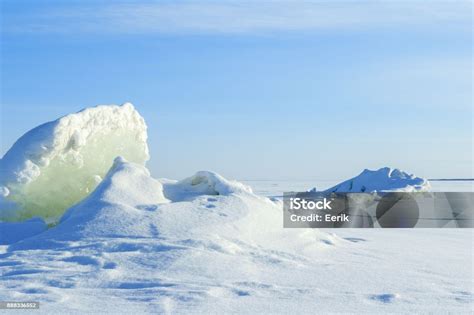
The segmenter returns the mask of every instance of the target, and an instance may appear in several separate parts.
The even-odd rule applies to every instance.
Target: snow
[[[355,177],[347,180],[337,185],[326,190],[329,192],[372,192],[395,191],[402,192],[425,191],[430,191],[430,183],[425,179],[418,177],[395,168],[384,167],[377,170],[371,170],[365,169],[362,173]]]
[[[149,159],[145,121],[129,102],[121,106],[104,105],[86,109],[77,113],[68,115],[51,122],[43,124],[29,131],[15,143],[0,161],[0,220],[9,221],[29,218],[38,216],[53,222],[69,207],[82,199],[94,189],[110,167],[114,158],[120,155],[134,162],[143,164]]]
[[[0,245],[12,244],[24,239],[28,238],[46,231],[47,227],[46,223],[40,218],[34,218],[21,222],[0,222]]]
[[[91,134],[83,138],[70,130],[76,152],[87,166],[76,180],[91,179],[93,190],[70,205],[57,224],[46,230],[45,222],[38,218],[16,223],[0,222],[0,244],[10,244],[0,246],[0,301],[40,301],[39,314],[77,314],[90,313],[113,314],[154,313],[176,314],[199,313],[233,313],[246,314],[269,313],[398,313],[471,313],[473,308],[472,263],[473,229],[283,229],[282,201],[255,194],[248,185],[226,179],[217,173],[202,171],[180,181],[152,178],[144,163],[147,157],[145,124],[130,104],[119,107],[99,107],[88,116],[102,119],[101,110],[124,118],[115,128],[124,128],[121,138],[125,145],[115,150],[102,147],[112,131],[90,126]],[[48,127],[41,137],[35,132],[15,145],[9,153],[23,158],[16,168],[2,160],[2,170],[8,170],[9,179],[4,182],[2,211],[10,206],[9,212],[22,211],[14,201],[33,198],[27,187],[47,174],[48,166],[38,166],[38,172],[23,172],[30,175],[30,182],[20,182],[12,170],[39,161],[25,153],[39,146],[29,141],[60,137]],[[407,191],[427,189],[429,184],[424,180],[393,169],[382,169],[378,171],[365,171],[359,176],[336,186],[339,191],[360,191],[363,185],[368,191],[393,189]],[[60,174],[58,187],[68,184],[66,178],[79,171],[74,160],[65,158],[63,167],[54,166],[51,174]],[[71,150],[53,146],[59,152],[43,155],[54,165]],[[60,199],[70,190],[82,188],[83,182],[73,186],[64,186],[64,192],[47,191]],[[104,160],[100,167],[88,160]],[[51,213],[39,208],[40,213],[48,218]],[[286,190],[285,186],[278,186],[278,194]],[[132,157],[129,150],[138,150]],[[135,119],[136,126],[128,125]],[[297,187],[290,182],[287,187]],[[62,213],[58,204],[57,213]]]
[[[76,205],[68,209],[57,226],[34,238],[11,245],[15,249],[30,249],[56,247],[65,242],[104,238],[153,238],[157,236],[183,237],[187,239],[194,234],[193,241],[211,233],[213,237],[221,238],[227,234],[242,240],[249,234],[254,242],[260,236],[265,243],[270,238],[283,238],[295,234],[300,242],[300,235],[311,236],[308,240],[312,242],[317,236],[326,235],[315,230],[310,231],[281,229],[281,210],[278,203],[273,202],[266,198],[254,195],[249,187],[237,182],[229,181],[217,174],[210,172],[198,172],[193,176],[181,181],[166,181],[162,183],[152,178],[146,168],[138,164],[128,162],[120,157],[115,160],[109,172],[93,193]],[[289,240],[280,240],[285,244]],[[217,207],[220,203],[225,206]]]
[[[200,171],[194,175],[178,182],[171,180],[163,180],[166,188],[166,195],[172,200],[180,200],[192,196],[205,194],[206,195],[227,195],[235,193],[252,193],[252,189],[248,186],[236,181],[230,181],[213,172],[205,171]]]
[[[368,230],[351,230],[282,229],[281,203],[254,194],[244,185],[227,180],[215,173],[201,172],[182,181],[154,180],[143,166],[117,158],[104,180],[89,197],[68,210],[59,224],[43,233],[11,245],[1,255],[0,300],[35,300],[41,303],[40,313],[169,313],[283,313],[346,312],[356,313],[373,312],[420,313],[469,313],[473,306],[472,271],[467,267],[472,260],[472,229]]]
[[[214,173],[202,172],[182,181],[161,183],[153,179],[143,166],[118,158],[103,181],[88,198],[68,210],[58,225],[39,235],[10,245],[2,258],[5,263],[1,267],[3,274],[1,285],[10,288],[0,295],[1,300],[28,296],[34,292],[36,299],[44,303],[43,311],[61,310],[70,314],[76,310],[86,311],[96,309],[106,301],[110,301],[110,313],[124,309],[139,311],[148,305],[155,305],[159,309],[172,311],[180,303],[200,303],[210,299],[249,296],[256,290],[273,291],[272,285],[256,282],[256,278],[266,270],[269,274],[308,263],[319,255],[319,250],[342,241],[334,235],[314,230],[282,230],[281,207],[268,199],[254,195],[248,187],[236,182],[229,181]],[[142,303],[157,298],[156,303]],[[116,305],[115,299],[123,300]]]

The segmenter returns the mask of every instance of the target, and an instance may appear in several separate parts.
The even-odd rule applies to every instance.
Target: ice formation
[[[398,169],[385,167],[374,171],[366,169],[360,174],[337,185],[326,190],[328,192],[372,192],[395,191],[405,192],[422,191],[427,191],[431,189],[428,180],[407,173]]]
[[[37,215],[53,222],[69,207],[82,199],[96,187],[109,169],[117,156],[122,156],[128,160],[144,165],[149,158],[147,143],[147,128],[144,120],[129,102],[121,106],[104,105],[86,109],[44,124],[29,131],[15,143],[0,161],[0,221],[23,220]]]

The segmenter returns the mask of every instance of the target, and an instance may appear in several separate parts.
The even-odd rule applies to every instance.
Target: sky
[[[89,106],[132,102],[147,122],[151,157],[148,166],[154,176],[181,179],[201,170],[212,170],[234,179],[325,180],[344,179],[356,175],[366,168],[395,167],[428,178],[473,178],[472,47],[472,1],[101,1],[47,1],[1,0],[1,136],[0,155],[4,154],[21,135],[37,125]]]

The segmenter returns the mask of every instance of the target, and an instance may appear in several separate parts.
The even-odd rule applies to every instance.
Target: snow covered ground
[[[0,300],[40,301],[43,313],[66,313],[83,312],[124,314],[133,312],[196,313],[306,313],[322,312],[379,313],[389,312],[406,313],[471,313],[473,305],[472,255],[473,235],[472,229],[451,229],[385,230],[345,229],[333,230],[281,229],[281,209],[268,199],[253,194],[206,173],[181,182],[164,182],[162,197],[156,190],[134,194],[128,183],[144,183],[160,186],[141,167],[118,163],[118,169],[100,195],[90,196],[103,201],[104,205],[89,211],[90,199],[69,210],[70,216],[54,229],[8,247],[2,247],[0,266]],[[229,189],[225,194],[215,195],[215,183]],[[117,192],[126,185],[127,190],[117,198]],[[173,199],[168,203],[163,196]]]
[[[338,182],[235,182],[211,172],[199,172],[181,181],[154,179],[143,164],[147,157],[144,153],[136,162],[130,162],[120,157],[110,161],[110,170],[92,163],[80,176],[94,178],[94,172],[100,172],[101,180],[93,185],[94,190],[82,200],[68,208],[57,225],[46,230],[43,221],[36,219],[21,223],[0,222],[0,243],[9,245],[0,245],[0,301],[40,301],[40,313],[50,314],[97,313],[123,314],[144,313],[238,313],[245,314],[268,313],[324,313],[333,312],[356,313],[473,313],[473,229],[283,229],[282,200],[265,196],[279,196],[285,191],[310,189],[315,186],[322,190],[334,186]],[[2,183],[8,191],[0,205],[7,206],[9,215],[23,209],[8,202],[28,199],[28,185],[11,177]],[[393,172],[382,168],[377,174],[384,178],[370,189],[383,190],[388,180],[398,188],[411,189],[413,178],[397,170]],[[147,154],[143,124],[137,134],[125,124],[118,124],[127,130],[128,146]],[[79,144],[48,152],[59,152],[63,155],[87,158],[89,148],[101,151],[82,139]],[[56,163],[36,167],[35,177],[47,181],[49,171],[58,171]],[[127,119],[141,120],[129,105],[121,109],[113,106],[115,115],[125,109]],[[50,218],[50,212],[32,208],[28,213]],[[41,156],[25,154],[23,161],[42,161]],[[64,139],[50,136],[58,133],[43,131],[41,139]],[[68,160],[53,154],[51,158],[65,164]],[[80,122],[94,121],[94,114],[86,119],[79,114]],[[3,165],[2,173],[15,174],[12,169]],[[438,181],[436,190],[450,183]],[[64,172],[74,172],[75,168],[62,168]],[[66,137],[78,138],[69,130]],[[20,194],[22,198],[16,199],[9,194]],[[18,169],[32,164],[22,162]],[[21,145],[17,152],[24,153]],[[359,183],[360,176],[353,181]]]

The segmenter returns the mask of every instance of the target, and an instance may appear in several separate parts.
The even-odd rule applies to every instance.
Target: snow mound
[[[141,215],[148,206],[169,202],[164,196],[162,184],[151,177],[149,171],[142,165],[127,162],[124,158],[119,157],[114,160],[113,165],[103,180],[91,194],[83,200],[67,210],[56,227],[44,234],[45,239],[66,240],[77,240],[92,237],[149,237],[148,219]]]
[[[427,179],[421,178],[394,168],[385,167],[374,171],[366,169],[360,174],[337,185],[326,190],[326,192],[365,192],[369,193],[372,192],[395,191],[403,192],[426,191],[430,191],[430,185]]]
[[[26,219],[37,215],[53,222],[69,207],[87,196],[97,185],[110,167],[115,157],[122,156],[129,160],[143,165],[149,159],[145,121],[129,102],[121,106],[104,105],[86,109],[44,124],[29,131],[15,143],[0,161],[0,220],[9,221]]]
[[[236,181],[231,181],[224,178],[220,175],[216,173],[208,171],[199,171],[194,175],[180,181],[162,180],[165,187],[165,194],[170,200],[177,201],[191,198],[200,195],[219,195],[242,194],[252,194],[252,189],[248,186]]]
[[[115,159],[114,163],[104,179],[91,194],[79,203],[68,209],[61,219],[58,225],[37,236],[15,244],[10,248],[15,249],[52,248],[72,242],[102,239],[156,239],[174,241],[179,240],[191,243],[203,249],[225,246],[230,252],[240,246],[229,244],[222,238],[255,243],[275,245],[287,244],[292,248],[296,246],[295,241],[306,246],[317,246],[319,237],[327,234],[316,231],[282,229],[282,216],[281,205],[273,202],[266,198],[254,195],[249,188],[240,183],[228,180],[217,174],[210,172],[199,172],[193,176],[181,181],[163,183],[151,177],[149,172],[144,166],[128,162],[120,157]]]

